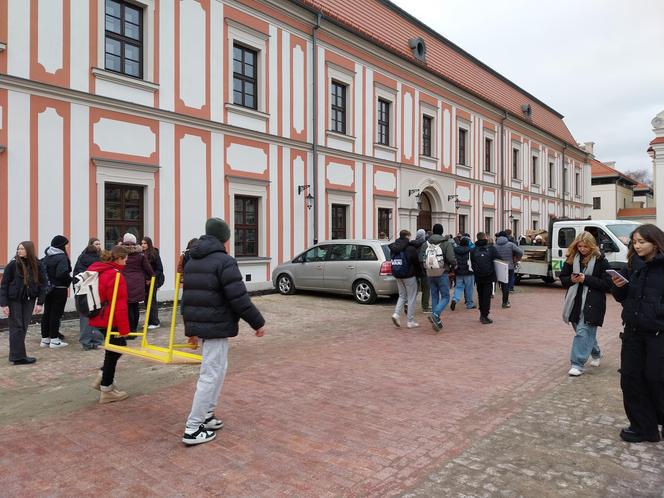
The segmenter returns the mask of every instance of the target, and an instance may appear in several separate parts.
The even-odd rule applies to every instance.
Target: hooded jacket
[[[624,286],[619,288],[612,284],[611,290],[616,300],[621,303],[623,307],[622,318],[626,331],[650,333],[664,332],[664,254],[657,254],[649,263],[635,254],[631,259],[631,269],[626,269],[620,272],[630,281]]]
[[[476,270],[474,274],[476,282],[481,283],[496,282],[496,276],[493,263],[498,257],[496,249],[494,245],[489,245],[487,239],[480,239],[475,242],[475,246],[470,253],[471,264]],[[485,265],[490,264],[490,274],[480,276],[477,272],[482,270],[482,266],[487,266]],[[488,254],[488,260],[483,260],[486,262],[482,265],[482,260],[479,260],[486,254]]]
[[[100,254],[97,250],[87,247],[79,256],[75,265],[74,270],[72,276],[75,276],[82,272],[86,271],[91,264],[100,260]]]
[[[72,281],[71,274],[72,270],[70,260],[66,253],[61,249],[56,248],[49,246],[45,251],[44,263],[51,284],[55,287],[66,288],[70,286]]]
[[[227,338],[237,336],[239,319],[243,319],[256,331],[265,324],[264,318],[251,301],[235,259],[227,254],[223,244],[215,237],[205,234],[189,251],[190,258],[184,269],[182,308],[185,325],[185,335],[190,336],[197,336],[203,339]]]
[[[523,256],[523,250],[521,249],[512,242],[508,240],[508,238],[504,236],[501,236],[497,238],[495,246],[499,259],[503,260],[503,261],[508,263],[509,270],[514,270],[514,256]]]
[[[100,313],[89,319],[90,326],[99,328],[105,332],[108,324],[116,276],[119,272],[120,276],[113,319],[112,330],[120,332],[121,335],[127,335],[130,331],[128,316],[128,311],[127,288],[126,280],[122,273],[123,266],[110,262],[96,262],[91,264],[88,270],[98,272],[99,276],[99,293],[101,301],[103,305]]]
[[[391,256],[395,256],[403,252],[405,252],[407,258],[410,266],[408,275],[402,278],[420,277],[424,275],[423,269],[418,254],[418,247],[421,245],[414,241],[410,241],[406,238],[399,238],[393,243],[388,246],[391,252]]]
[[[446,236],[439,234],[432,234],[427,241],[428,243],[441,245],[441,247],[445,262],[444,270],[446,273],[452,270],[456,265],[456,258],[454,250],[455,244],[451,236]],[[422,249],[424,254],[428,245],[424,244]]]
[[[123,244],[129,253],[126,265],[123,270],[123,274],[126,280],[129,303],[138,303],[145,300],[145,291],[146,281],[152,277],[154,273],[146,257],[142,252],[142,246],[134,244]]]
[[[455,272],[457,276],[464,276],[473,275],[473,273],[470,269],[469,264],[469,259],[471,251],[471,248],[468,246],[457,245],[453,249],[456,259],[456,272]]]
[[[30,298],[37,298],[37,305],[43,305],[45,298],[45,277],[43,274],[41,266],[37,265],[39,274],[36,282],[31,271],[28,271],[28,279],[27,286],[17,264],[16,259],[12,259],[5,268],[0,286],[0,306],[4,307],[9,305],[9,301],[26,301]]]

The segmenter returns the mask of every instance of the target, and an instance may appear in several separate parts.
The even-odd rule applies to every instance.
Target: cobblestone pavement
[[[384,300],[373,306],[357,306],[350,298],[309,294],[257,296],[254,300],[267,317],[269,332],[264,339],[255,338],[245,326],[231,345],[229,371],[217,413],[227,424],[214,442],[186,449],[180,441],[197,374],[196,366],[157,364],[126,355],[119,361],[117,382],[132,395],[128,400],[110,405],[97,405],[98,393],[88,387],[102,359],[103,351],[82,352],[75,343],[61,350],[40,349],[38,328],[32,328],[27,341],[28,351],[39,359],[35,366],[0,365],[0,491],[1,496],[401,496],[664,496],[664,443],[629,445],[618,440],[618,430],[625,424],[618,381],[619,307],[610,300],[606,323],[599,336],[605,356],[601,366],[574,380],[566,376],[572,332],[560,319],[562,289],[525,283],[512,298],[513,308],[493,310],[494,325],[480,326],[477,312],[463,309],[444,313],[444,330],[436,335],[419,312],[420,329],[396,329],[390,322],[393,303]],[[64,333],[72,340],[76,333],[76,322],[67,322]],[[0,355],[7,356],[6,332],[0,332]],[[165,340],[166,327],[151,333],[157,342]]]

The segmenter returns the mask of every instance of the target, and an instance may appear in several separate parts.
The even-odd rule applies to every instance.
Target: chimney
[[[594,148],[595,142],[585,142],[583,145],[584,150],[588,153],[594,155]]]

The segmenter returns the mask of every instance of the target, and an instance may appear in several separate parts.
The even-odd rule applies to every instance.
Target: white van
[[[576,220],[554,219],[549,226],[548,244],[544,246],[530,245],[521,245],[524,255],[516,272],[517,281],[523,278],[540,278],[549,284],[558,277],[566,258],[566,250],[572,242],[581,232],[586,231],[594,235],[600,247],[612,268],[621,269],[626,267],[629,238],[632,231],[638,227],[641,223],[631,221],[609,220]]]

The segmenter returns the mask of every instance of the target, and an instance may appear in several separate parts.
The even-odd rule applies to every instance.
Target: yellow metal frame
[[[104,346],[106,350],[132,355],[163,363],[198,363],[202,362],[202,355],[182,351],[178,349],[192,349],[191,344],[174,344],[175,327],[176,323],[180,282],[180,273],[176,274],[172,314],[168,347],[157,346],[149,343],[147,331],[148,323],[147,317],[149,316],[152,304],[155,276],[151,279],[143,331],[130,333],[129,336],[141,337],[140,347],[121,346],[109,343],[111,336],[120,336],[119,332],[111,331],[114,315],[120,276],[118,271],[115,281],[108,324]]]

